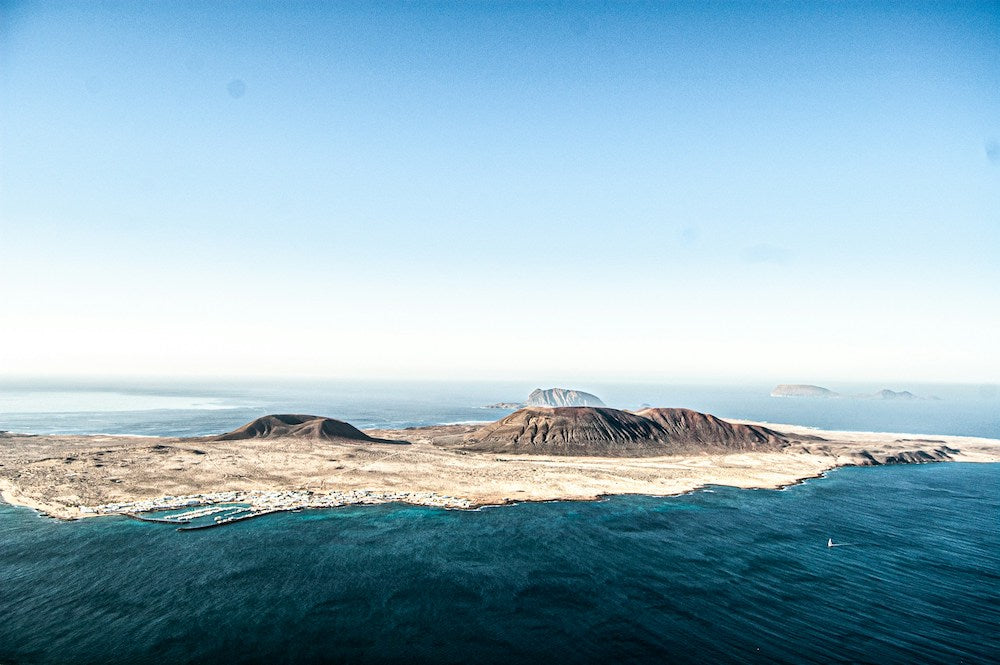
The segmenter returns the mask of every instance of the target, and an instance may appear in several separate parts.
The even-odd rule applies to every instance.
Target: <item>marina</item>
[[[227,505],[225,506],[212,506],[177,514],[169,515],[166,519],[179,520],[186,520],[188,521],[211,515],[222,513],[240,507]]]
[[[216,517],[214,521],[200,524],[179,527],[177,531],[184,531],[201,530],[219,527],[241,521],[243,521],[269,514],[286,511],[280,510],[267,510],[263,511],[246,512],[242,514],[237,513],[227,517],[221,518]]]
[[[383,492],[368,490],[334,491],[320,493],[307,490],[289,491],[233,491],[180,496],[166,496],[147,500],[107,504],[94,507],[81,507],[80,514],[90,516],[119,515],[142,522],[163,524],[182,525],[178,530],[198,530],[226,525],[263,515],[280,512],[295,512],[307,509],[332,508],[351,505],[370,505],[388,503],[400,503],[449,509],[474,509],[477,505],[466,499],[427,492]],[[161,513],[161,516],[145,516],[144,513]],[[206,522],[197,522],[209,517],[213,520]],[[168,514],[178,509],[183,512]]]
[[[141,522],[176,524],[185,524],[189,523],[189,520],[166,517],[160,518],[146,517],[136,514],[124,512],[122,515]]]

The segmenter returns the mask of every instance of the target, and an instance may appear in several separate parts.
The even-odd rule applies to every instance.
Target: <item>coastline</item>
[[[824,468],[812,474],[769,483],[735,484],[720,482],[709,479],[696,485],[678,487],[663,491],[615,491],[588,495],[572,494],[560,495],[556,494],[478,501],[426,492],[383,492],[367,490],[340,492],[316,493],[308,490],[224,492],[146,498],[98,506],[80,506],[74,510],[31,499],[0,481],[0,500],[10,505],[32,509],[43,516],[67,522],[91,518],[130,515],[136,513],[153,512],[234,504],[248,504],[251,510],[269,513],[391,503],[456,510],[477,510],[488,507],[499,507],[524,503],[541,503],[561,501],[599,501],[612,496],[639,496],[662,497],[681,496],[715,486],[736,487],[740,489],[780,490],[826,476],[829,471],[849,465],[836,465]],[[650,461],[676,461],[677,457],[645,458]],[[274,494],[285,494],[284,501],[274,506]]]
[[[714,485],[753,489],[779,489],[821,476],[835,467],[880,464],[878,460],[1000,462],[1000,440],[948,435],[837,431],[767,423],[785,431],[823,438],[797,448],[778,452],[737,451],[650,457],[572,457],[470,452],[450,445],[471,427],[464,424],[393,430],[367,430],[368,435],[399,441],[372,444],[291,439],[212,441],[202,438],[6,435],[0,458],[0,499],[61,520],[239,502],[256,511],[281,511],[393,502],[458,509],[538,501],[586,501],[616,495],[676,496]]]

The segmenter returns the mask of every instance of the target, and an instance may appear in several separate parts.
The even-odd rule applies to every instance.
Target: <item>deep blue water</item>
[[[60,523],[23,508],[0,506],[0,663],[142,663],[187,662],[280,663],[347,662],[507,663],[534,662],[754,662],[989,663],[1000,651],[1000,465],[937,464],[841,470],[783,491],[720,489],[673,498],[619,497],[602,502],[527,504],[469,512],[392,505],[280,514],[203,532],[181,533],[168,526],[111,518]],[[827,549],[827,538],[852,545]]]

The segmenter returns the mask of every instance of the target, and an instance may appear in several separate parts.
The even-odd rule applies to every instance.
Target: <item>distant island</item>
[[[183,438],[163,437],[0,434],[0,492],[5,500],[64,519],[119,514],[146,521],[178,525],[185,530],[211,528],[280,511],[390,502],[457,508],[559,499],[592,499],[611,494],[674,495],[710,484],[766,488],[786,486],[838,466],[951,461],[1000,461],[1000,441],[979,438],[822,431],[803,427],[734,421],[683,408],[645,408],[634,412],[604,407],[541,407],[531,406],[488,424],[439,425],[404,429],[359,429],[342,420],[312,415],[269,414],[223,435]],[[149,515],[161,511],[182,509],[183,513]]]
[[[844,395],[820,386],[805,384],[779,384],[770,393],[770,397],[800,397],[823,398],[837,398],[844,397],[856,399],[908,400],[918,400],[925,399],[938,400],[939,398],[931,396],[926,398],[918,396],[909,391],[896,391],[889,389],[883,389],[871,394],[864,394]]]
[[[500,402],[488,405],[484,408],[507,409],[517,409],[527,406],[560,407],[605,407],[604,402],[595,395],[581,391],[561,388],[539,389],[532,391],[525,402]]]
[[[814,385],[802,384],[779,384],[770,393],[770,397],[820,397],[824,398],[839,397],[839,394],[826,388]]]
[[[901,391],[899,392],[888,389],[883,389],[874,394],[872,397],[889,400],[909,400],[924,399],[915,395],[909,391]]]
[[[595,395],[582,391],[557,388],[552,388],[547,390],[537,389],[530,394],[527,400],[527,406],[570,407],[605,407],[604,402]]]

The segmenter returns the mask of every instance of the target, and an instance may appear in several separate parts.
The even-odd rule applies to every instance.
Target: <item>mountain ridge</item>
[[[461,447],[475,451],[548,455],[587,456],[651,456],[708,451],[777,451],[794,442],[794,438],[761,426],[728,423],[714,416],[687,409],[653,408],[633,412],[603,407],[526,407],[468,434]]]
[[[208,438],[217,441],[231,441],[238,440],[292,438],[321,441],[354,441],[384,443],[389,441],[371,437],[349,423],[331,418],[304,414],[270,414],[256,419],[232,431]],[[390,443],[400,443],[394,440]]]

